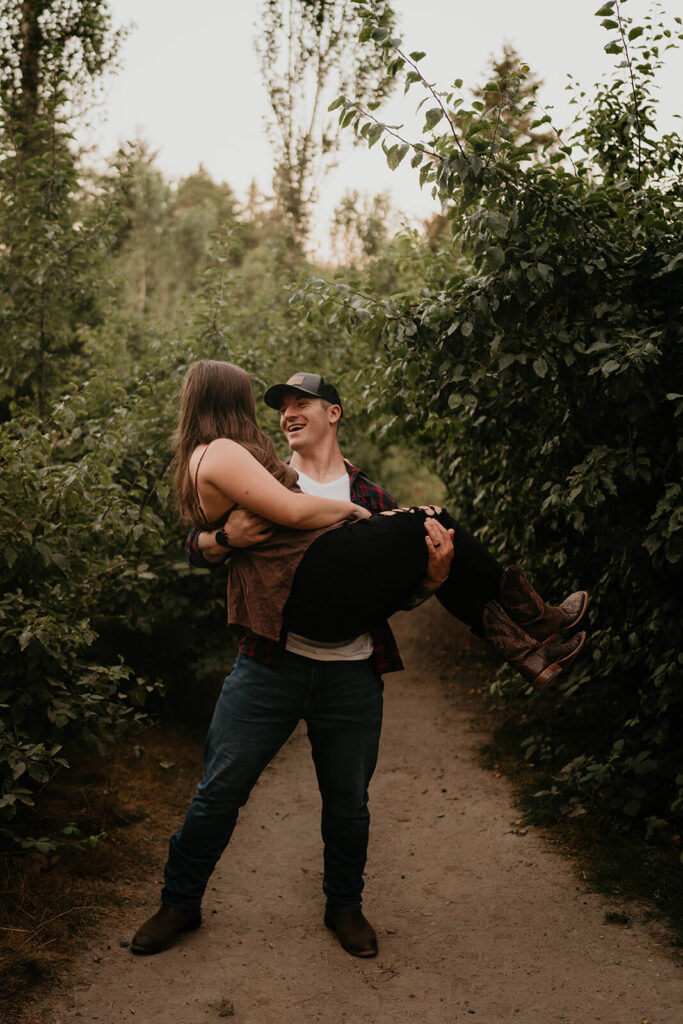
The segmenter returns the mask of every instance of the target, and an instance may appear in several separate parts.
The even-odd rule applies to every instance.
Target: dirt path
[[[517,830],[508,782],[479,767],[477,749],[482,739],[449,681],[476,672],[477,665],[448,632],[449,622],[435,601],[414,613],[397,617],[396,625],[408,671],[387,677],[385,722],[380,761],[371,792],[373,822],[365,908],[379,935],[380,953],[376,960],[357,960],[345,954],[321,922],[319,802],[305,733],[298,731],[261,780],[244,811],[230,848],[216,871],[206,897],[204,927],[159,957],[136,958],[120,945],[158,902],[158,885],[149,881],[124,913],[103,923],[102,933],[85,953],[71,991],[53,998],[46,1017],[53,1024],[140,1022],[144,1024],[198,1024],[232,1018],[236,1024],[449,1024],[472,1020],[487,1024],[646,1024],[682,1024],[683,998],[680,969],[641,925],[626,929],[604,924],[609,902],[581,887],[572,865],[555,853],[535,830]],[[160,857],[167,837],[160,837]]]

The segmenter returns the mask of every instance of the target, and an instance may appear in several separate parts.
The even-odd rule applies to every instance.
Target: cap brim
[[[316,398],[320,398],[320,395],[307,389],[295,385],[287,384],[279,384],[271,386],[267,389],[263,396],[264,403],[276,410],[280,409],[283,397],[286,392],[294,392],[310,396]]]

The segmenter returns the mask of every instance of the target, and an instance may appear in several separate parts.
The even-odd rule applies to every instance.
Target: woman
[[[575,627],[586,609],[587,593],[578,591],[556,608],[546,605],[515,567],[505,571],[486,549],[440,508],[416,508],[372,516],[355,504],[304,495],[297,489],[297,473],[278,459],[272,442],[256,425],[253,394],[248,374],[228,362],[201,361],[189,368],[184,384],[177,440],[175,485],[184,521],[213,528],[224,525],[234,507],[244,507],[277,524],[270,538],[262,544],[233,552],[228,581],[228,622],[275,641],[290,630],[318,641],[335,642],[360,634],[406,605],[425,572],[424,518],[433,515],[453,533],[455,553],[451,569],[437,595],[442,604],[518,668],[526,680],[544,686],[575,658],[585,641],[583,632],[562,643],[555,638],[558,631]]]

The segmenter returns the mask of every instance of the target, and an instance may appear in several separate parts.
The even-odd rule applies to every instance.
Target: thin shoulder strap
[[[209,522],[208,518],[203,510],[199,496],[198,485],[198,474],[201,463],[208,450],[209,444],[207,445],[200,457],[197,464],[195,474],[194,485],[198,507],[206,523]]]

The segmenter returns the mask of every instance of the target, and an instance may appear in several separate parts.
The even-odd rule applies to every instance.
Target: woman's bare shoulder
[[[227,463],[238,463],[242,465],[251,462],[258,463],[247,449],[239,442],[226,438],[217,438],[205,446],[199,446],[193,454],[193,459],[198,451],[200,459],[204,451],[206,456],[202,460],[202,467],[208,470]]]
[[[241,477],[251,478],[255,472],[259,477],[263,470],[262,466],[244,446],[237,442],[227,438],[218,438],[205,445],[199,445],[190,456],[189,468],[191,475],[206,484],[215,486],[224,491],[226,482],[235,479],[235,474]]]
[[[217,460],[222,460],[227,457],[240,458],[244,456],[251,457],[245,448],[237,442],[227,438],[217,438],[206,444],[200,444],[195,448],[190,457],[190,466],[196,465],[201,460],[203,467]]]

